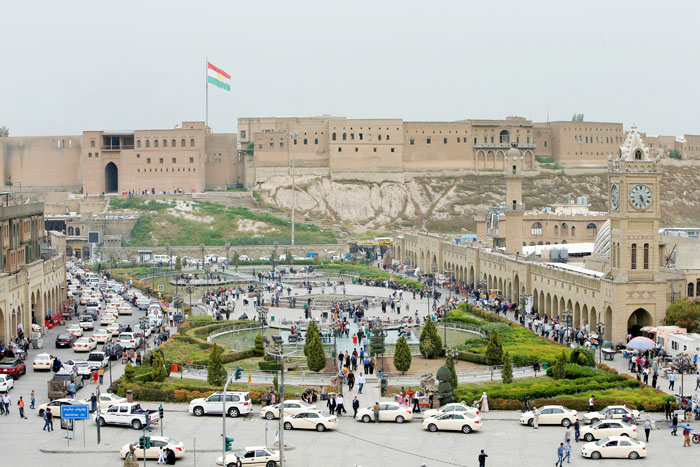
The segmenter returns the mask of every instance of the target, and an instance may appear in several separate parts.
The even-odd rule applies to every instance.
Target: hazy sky
[[[650,134],[700,133],[700,2],[692,0],[637,1],[534,1],[409,1],[405,0],[295,1],[49,1],[3,0],[0,39],[3,66],[0,72],[0,125],[9,126],[12,135],[80,134],[83,130],[169,128],[182,121],[205,119],[205,57],[232,75],[232,92],[210,87],[210,126],[217,132],[234,132],[238,116],[308,116],[326,114],[356,118],[402,118],[406,120],[443,121],[520,115],[538,121],[570,119],[573,113],[584,113],[587,121],[622,121],[627,129],[632,122]]]

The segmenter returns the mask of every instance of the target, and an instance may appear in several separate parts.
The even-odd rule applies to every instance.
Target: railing
[[[477,143],[473,144],[473,148],[497,149],[509,149],[512,145],[509,143]],[[531,143],[519,143],[517,147],[520,149],[535,149],[536,145]]]
[[[218,337],[222,335],[237,332],[249,331],[254,330],[261,330],[262,326],[258,325],[241,324],[239,325],[234,325],[222,328],[219,330],[211,334],[207,338],[207,342],[212,342],[214,338]]]

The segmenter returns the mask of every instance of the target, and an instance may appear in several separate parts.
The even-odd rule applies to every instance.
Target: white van
[[[171,259],[169,255],[154,255],[152,261],[154,263],[156,263],[169,264]]]

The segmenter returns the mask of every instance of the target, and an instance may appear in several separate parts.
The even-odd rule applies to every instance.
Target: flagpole
[[[205,131],[207,127],[208,129],[208,57],[206,57],[205,60],[205,98],[206,102],[205,109]]]

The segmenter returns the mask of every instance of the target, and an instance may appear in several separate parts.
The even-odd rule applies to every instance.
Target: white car
[[[638,437],[637,427],[633,425],[617,420],[604,420],[589,426],[580,427],[580,437],[589,442],[613,436],[626,436],[635,439]]]
[[[140,345],[140,339],[135,333],[131,332],[125,332],[118,335],[117,344],[119,344],[122,348],[127,349],[137,349]]]
[[[337,417],[324,412],[320,412],[316,410],[308,410],[292,416],[285,416],[283,426],[285,430],[298,429],[312,429],[321,432],[330,429],[336,429],[338,425]]]
[[[225,466],[236,466],[238,461],[240,460],[242,466],[247,466],[252,465],[268,467],[276,467],[279,463],[280,459],[279,452],[273,451],[263,446],[257,446],[253,447],[247,447],[235,453],[225,455]],[[220,455],[216,460],[216,465],[222,466],[222,458]]]
[[[0,391],[1,393],[5,393],[9,392],[9,390],[13,388],[14,382],[13,378],[11,376],[3,374],[0,374]]]
[[[127,399],[111,393],[101,393],[98,399],[98,406],[100,410],[105,410],[116,404],[125,403],[127,402]],[[90,397],[81,400],[80,403],[90,406],[91,404]]]
[[[155,436],[150,436],[151,447],[145,449],[146,459],[159,459],[159,456],[161,448],[165,449],[167,448],[173,451],[176,459],[182,458],[185,452],[184,443],[167,437]],[[136,447],[134,454],[137,459],[144,459],[144,450],[137,447],[139,446],[138,439],[136,442],[126,444],[121,448],[120,453],[121,458],[124,459],[130,451],[130,446],[132,445]]]
[[[116,317],[115,314],[106,312],[101,316],[100,321],[100,325],[105,326],[112,324],[116,321]]]
[[[115,322],[116,323],[109,324],[106,329],[113,337],[118,336],[120,332],[120,328],[119,324]]]
[[[193,399],[189,405],[189,412],[196,416],[201,416],[207,414],[221,414],[223,409],[222,392],[211,394],[208,398],[203,398]],[[252,403],[248,392],[231,392],[227,391],[226,396],[226,411],[228,415],[235,418],[243,414],[250,414],[253,410]]]
[[[98,298],[97,299],[94,295],[87,301],[86,306],[86,310],[89,311],[95,311],[99,312],[101,309],[101,304]]]
[[[540,414],[538,420],[538,425],[560,425],[567,427],[573,424],[578,418],[577,411],[569,409],[560,405],[549,405],[537,408]],[[525,425],[534,426],[534,411],[528,411],[522,413],[520,417],[520,423]]]
[[[448,413],[454,412],[459,413],[470,413],[474,415],[479,415],[479,409],[474,407],[469,406],[464,403],[450,403],[443,406],[438,409],[429,409],[423,412],[423,417],[426,418],[434,417]]]
[[[589,412],[583,415],[583,420],[587,423],[594,423],[601,420],[608,419],[621,419],[624,417],[632,417],[639,418],[639,411],[637,410],[630,409],[623,405],[616,405],[612,406],[608,406],[598,412]]]
[[[83,405],[80,401],[74,399],[66,398],[62,398],[37,406],[37,412],[39,416],[43,417],[45,411],[50,411],[55,418],[60,418],[61,414],[60,406],[67,405]]]
[[[73,350],[76,352],[88,352],[94,350],[98,344],[92,338],[88,337],[82,337],[78,339],[73,343]]]
[[[79,319],[79,324],[84,331],[91,330],[95,329],[94,328],[94,321],[90,315],[82,315]]]
[[[112,337],[111,333],[105,329],[101,328],[95,331],[91,336],[93,340],[97,343],[102,344],[109,343],[107,342],[111,341]]]
[[[78,324],[70,324],[66,329],[67,332],[74,335],[75,336],[80,337],[83,335],[83,331],[82,327]]]
[[[466,434],[482,429],[482,420],[480,416],[467,412],[450,412],[434,417],[426,418],[423,423],[423,428],[431,432],[442,431],[460,431]]]
[[[284,416],[288,415],[292,416],[305,411],[312,410],[316,410],[316,406],[300,400],[290,400],[284,402]],[[270,405],[263,408],[260,413],[261,417],[265,418],[269,420],[278,419],[280,415],[280,404],[273,404],[275,405]]]
[[[412,420],[413,416],[412,411],[404,406],[395,402],[380,402],[379,421],[392,421],[398,423],[403,423]],[[357,415],[357,420],[367,423],[374,421],[374,413],[373,406],[360,408]]]
[[[150,299],[143,297],[138,299],[137,298],[136,305],[139,309],[143,311],[147,310],[147,309],[150,304]]]
[[[108,367],[109,362],[109,358],[105,352],[101,351],[94,351],[89,354],[87,359],[88,365],[91,370]]]
[[[240,260],[238,261],[253,261],[251,260],[253,259],[246,255],[240,255],[238,259]]]
[[[34,371],[40,370],[44,370],[48,371],[52,369],[55,359],[56,358],[48,353],[42,353],[37,355],[33,361],[32,366]]]
[[[109,313],[118,314],[118,308],[119,304],[117,303],[110,302],[105,309],[104,313],[106,314]]]
[[[603,458],[623,458],[636,459],[647,456],[646,445],[644,442],[621,436],[607,437],[595,442],[591,442],[584,444],[581,448],[581,455],[595,460]]]
[[[133,313],[133,309],[131,305],[128,303],[124,302],[119,305],[118,309],[119,315],[130,315]]]

